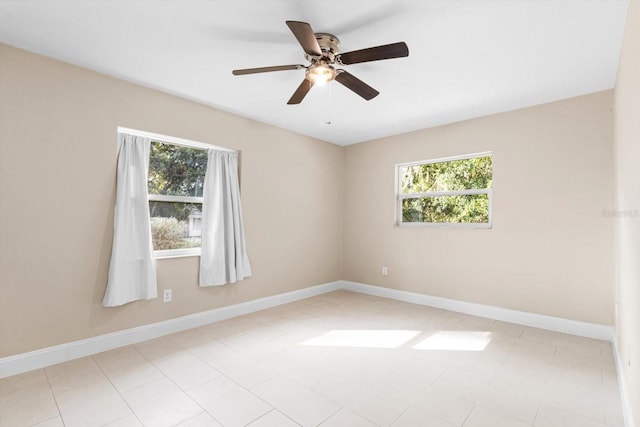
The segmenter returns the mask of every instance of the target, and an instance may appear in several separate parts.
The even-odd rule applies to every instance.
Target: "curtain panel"
[[[151,233],[147,183],[150,146],[150,139],[138,136],[119,133],[119,153],[118,158],[116,200],[113,243],[107,285],[102,304],[106,307],[117,306],[138,300],[147,300],[157,297],[157,278]]]
[[[252,275],[246,249],[239,191],[238,166],[238,153],[208,149],[208,160],[203,193],[201,257],[200,264],[200,287],[217,286],[236,282]]]

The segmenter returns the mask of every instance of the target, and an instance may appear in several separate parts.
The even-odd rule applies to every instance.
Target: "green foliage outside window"
[[[486,190],[492,188],[492,156],[484,156],[473,158],[406,166],[400,168],[400,189],[401,195],[412,195],[408,197],[402,197],[402,221],[418,223],[489,223],[489,195],[485,192],[481,194],[464,194],[466,192],[477,190]],[[444,192],[462,192],[463,194],[438,194]]]
[[[203,185],[207,162],[207,151],[201,149],[191,148],[162,143],[152,142],[150,151],[148,188],[149,194],[203,197]]]

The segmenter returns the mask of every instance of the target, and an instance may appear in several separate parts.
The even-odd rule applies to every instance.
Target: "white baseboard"
[[[614,334],[613,346],[614,356],[619,387],[623,415],[626,427],[635,427],[636,425],[634,421],[631,408],[631,403],[627,391],[627,385],[624,376],[622,375],[624,362],[619,352],[617,338]]]
[[[342,288],[342,284],[338,282],[333,282],[241,303],[151,324],[102,335],[0,359],[0,378],[6,377],[68,361],[124,346],[133,344],[227,319],[243,315],[337,290]]]
[[[453,311],[580,336],[610,341],[615,340],[612,326],[582,322],[554,317],[438,297],[381,287],[346,281],[337,281],[237,304],[138,327],[46,348],[0,359],[0,378],[6,377],[125,346],[250,313],[340,289]]]
[[[614,332],[613,326],[578,321],[503,308],[495,306],[484,305],[422,294],[340,280],[341,288],[346,290],[422,305],[513,323],[533,327],[574,335],[613,342]]]

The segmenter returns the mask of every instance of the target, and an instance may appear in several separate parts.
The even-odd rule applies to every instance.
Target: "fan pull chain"
[[[329,99],[328,104],[328,120],[324,123],[327,125],[331,125],[332,123],[332,99],[333,85],[329,85],[328,90],[329,93],[328,98]]]

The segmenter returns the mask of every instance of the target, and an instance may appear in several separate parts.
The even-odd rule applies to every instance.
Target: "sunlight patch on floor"
[[[437,350],[460,351],[483,351],[491,341],[493,333],[484,331],[441,331],[432,335],[413,346],[413,349],[422,350]]]
[[[421,333],[421,331],[409,330],[332,330],[320,336],[305,341],[300,343],[301,345],[318,346],[352,347],[365,348],[387,348],[392,349],[400,347]]]

